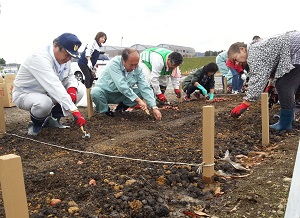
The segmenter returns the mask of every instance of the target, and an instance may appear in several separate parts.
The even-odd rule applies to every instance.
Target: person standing
[[[183,90],[186,94],[185,98],[183,98],[187,101],[190,101],[190,95],[197,90],[201,90],[200,91],[204,96],[208,96],[209,100],[213,100],[214,96],[214,88],[215,84],[214,75],[218,70],[218,66],[214,63],[210,63],[198,69],[190,74],[183,80],[182,84]],[[199,93],[199,97],[196,98],[200,98],[200,94]]]
[[[134,48],[125,48],[120,56],[116,56],[111,59],[99,76],[99,78],[91,90],[91,97],[96,107],[96,111],[100,113],[104,113],[109,116],[113,117],[114,113],[107,104],[119,104],[115,110],[116,111],[124,111],[130,107],[134,107],[138,104],[142,110],[147,111],[148,107],[152,109],[155,119],[161,120],[162,116],[156,105],[156,102],[154,96],[153,91],[145,78],[145,76],[138,64],[139,64],[140,53]],[[146,103],[142,100],[145,99]]]
[[[14,81],[14,87],[12,93],[13,101],[19,108],[30,112],[31,121],[28,125],[28,135],[36,136],[40,133],[43,127],[67,128],[60,123],[60,118],[72,114],[76,122],[80,126],[86,125],[86,121],[79,111],[75,104],[75,103],[80,101],[84,93],[84,85],[78,82],[71,70],[70,63],[71,57],[78,57],[78,50],[81,45],[81,41],[73,33],[65,33],[54,39],[53,44],[40,49],[27,58],[21,65]]]
[[[144,50],[141,54],[140,65],[145,75],[147,80],[153,89],[154,93],[157,98],[159,102],[163,103],[168,102],[164,94],[165,92],[170,78],[177,98],[181,98],[181,91],[179,90],[181,74],[179,67],[183,61],[183,57],[180,53],[176,52],[163,48],[149,48]]]
[[[82,52],[78,61],[78,65],[85,77],[84,83],[85,83],[86,88],[91,88],[93,84],[93,82],[96,77],[95,70],[94,66],[95,66],[100,54],[100,50],[102,46],[106,41],[107,39],[107,35],[103,32],[98,32],[95,37],[93,41],[86,46],[83,52]]]
[[[235,118],[239,117],[249,106],[259,98],[270,78],[277,89],[280,106],[280,118],[278,122],[269,127],[279,131],[292,129],[292,123],[294,119],[295,97],[296,91],[300,84],[300,32],[296,31],[292,31],[275,36],[253,44],[248,45],[242,42],[238,42],[231,45],[228,51],[228,56],[232,61],[240,63],[248,63],[250,70],[250,77],[248,85],[248,90],[243,102],[231,111],[231,116]]]

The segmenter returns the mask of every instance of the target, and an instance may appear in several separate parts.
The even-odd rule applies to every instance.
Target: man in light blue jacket
[[[121,56],[114,57],[106,66],[99,76],[97,81],[91,91],[91,97],[96,106],[96,111],[113,117],[114,113],[109,108],[108,104],[119,104],[116,109],[116,111],[125,111],[129,107],[135,107],[138,103],[142,110],[147,111],[148,107],[152,109],[154,117],[160,121],[162,116],[156,105],[156,102],[153,91],[146,80],[141,68],[138,66],[140,55],[136,49],[132,48],[125,48],[122,52]],[[146,103],[142,100],[145,99]]]

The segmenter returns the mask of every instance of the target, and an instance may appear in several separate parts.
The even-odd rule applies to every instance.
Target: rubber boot
[[[48,117],[47,117],[43,126],[43,127],[58,128],[70,128],[70,126],[62,125],[60,122],[61,117],[57,117],[57,118],[50,116]]]
[[[61,105],[60,104],[57,104],[52,108],[51,112],[51,116],[47,117],[46,119],[43,127],[60,128],[70,128],[70,126],[66,126],[61,124],[60,121],[61,117],[64,117],[64,115],[62,111]]]
[[[278,131],[287,130],[291,130],[292,128],[292,124],[294,117],[294,112],[293,108],[292,110],[281,109],[280,112],[280,116],[279,120],[276,124],[270,125],[270,128],[272,128]]]
[[[36,136],[41,132],[44,122],[46,118],[37,118],[32,115],[31,116],[31,122],[29,122],[28,127],[28,135]]]

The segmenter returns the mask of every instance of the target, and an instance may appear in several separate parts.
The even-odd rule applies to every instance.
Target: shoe
[[[28,135],[37,136],[39,133],[40,135],[40,133],[42,129],[42,125],[38,125],[33,123],[33,122],[30,121],[28,125]]]
[[[232,94],[238,94],[240,92],[236,91],[232,91]]]
[[[55,118],[51,116],[47,117],[43,125],[43,127],[59,128],[70,128],[70,126],[66,126],[61,124],[59,120],[61,119],[59,118]]]
[[[193,94],[196,99],[199,100],[200,100],[201,97],[199,92],[194,92],[194,94]]]
[[[187,96],[186,97],[185,95],[184,100],[189,102],[190,100],[191,102],[191,98]]]
[[[104,113],[108,116],[113,117],[114,117],[114,112],[110,110],[110,109],[109,107],[107,112]]]
[[[114,110],[114,112],[121,112],[125,111],[130,107],[126,105],[122,102],[120,102]]]

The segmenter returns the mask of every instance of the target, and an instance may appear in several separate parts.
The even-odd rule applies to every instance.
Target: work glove
[[[230,115],[232,116],[230,117],[237,118],[250,106],[246,105],[248,104],[242,103],[236,107],[232,110]]]
[[[160,101],[164,102],[168,101],[167,100],[164,94],[160,93],[162,94],[158,94],[157,96]]]
[[[178,89],[174,89],[174,91],[176,95],[177,98],[180,98],[181,96],[181,91]]]
[[[197,87],[198,89],[202,91],[203,95],[207,96],[205,95],[207,95],[207,91],[202,85],[198,84]]]
[[[67,92],[70,96],[74,104],[75,102],[76,104],[77,98],[77,89],[74,87],[69,87],[67,90]]]
[[[92,71],[93,67],[91,60],[88,60],[87,66],[88,66]]]
[[[77,112],[73,112],[72,114],[76,123],[81,127],[82,126],[86,125],[86,121],[84,117],[83,117],[79,111],[75,111]]]
[[[274,87],[273,85],[268,85],[265,90],[265,92],[269,93],[269,94],[273,91]]]
[[[209,93],[208,96],[209,96],[209,100],[213,100],[214,96],[214,94],[213,93]]]

